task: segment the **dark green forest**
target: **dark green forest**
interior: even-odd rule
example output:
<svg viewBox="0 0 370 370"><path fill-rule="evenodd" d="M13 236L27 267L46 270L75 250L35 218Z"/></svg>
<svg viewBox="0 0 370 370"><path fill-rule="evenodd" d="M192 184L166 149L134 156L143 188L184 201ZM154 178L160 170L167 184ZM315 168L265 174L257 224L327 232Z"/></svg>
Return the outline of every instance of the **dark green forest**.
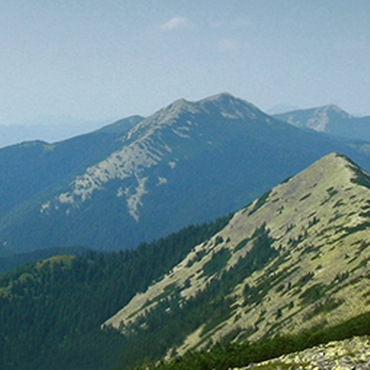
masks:
<svg viewBox="0 0 370 370"><path fill-rule="evenodd" d="M113 329L100 330L101 324L120 309L138 292L144 291L154 280L158 279L187 255L194 246L208 239L223 227L230 220L229 216L206 224L191 226L151 243L140 244L135 250L106 253L88 252L79 256L58 256L42 262L28 264L0 275L0 368L6 370L44 370L48 369L59 370L110 369L116 366L130 366L139 365L137 358L135 363L128 363L124 357L125 337Z"/></svg>

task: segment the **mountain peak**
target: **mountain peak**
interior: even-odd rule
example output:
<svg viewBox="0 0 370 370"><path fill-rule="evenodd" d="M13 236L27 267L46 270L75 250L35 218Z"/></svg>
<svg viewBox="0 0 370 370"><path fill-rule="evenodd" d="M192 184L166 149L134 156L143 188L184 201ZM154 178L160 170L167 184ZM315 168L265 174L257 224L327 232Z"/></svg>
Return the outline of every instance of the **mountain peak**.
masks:
<svg viewBox="0 0 370 370"><path fill-rule="evenodd" d="M318 114L330 113L331 112L335 113L340 114L347 117L352 117L350 114L345 111L335 104L329 104L321 106L312 108L304 109L297 109L282 113L276 114L276 116L281 115L286 115L301 112L312 113L314 112Z"/></svg>
<svg viewBox="0 0 370 370"><path fill-rule="evenodd" d="M237 104L246 105L253 108L257 109L254 105L227 92L221 92L223 93L216 94L208 97L199 101L198 103L202 104L211 103L215 103L222 106L222 105L229 104L233 105Z"/></svg>
<svg viewBox="0 0 370 370"><path fill-rule="evenodd" d="M352 116L348 113L336 105L334 104L331 104L321 107L322 112L328 114L332 113L333 114L339 115L343 118L351 118ZM321 109L319 108L318 108L319 110Z"/></svg>
<svg viewBox="0 0 370 370"><path fill-rule="evenodd" d="M235 110L250 111L251 110L262 113L258 108L242 99L238 98L227 92L221 92L223 93L216 94L194 102L191 102L184 99L179 99L174 102L165 108L160 111L168 111L177 113L181 111L188 111L193 113L202 111L208 113L210 112L215 113L218 111L222 113L228 111L232 112L235 116Z"/></svg>
<svg viewBox="0 0 370 370"><path fill-rule="evenodd" d="M334 104L319 107L303 110L297 110L285 113L273 115L274 117L298 127L303 128L308 128L316 131L323 132L343 138L347 140L351 140L370 141L370 117L365 117L359 118L351 115Z"/></svg>
<svg viewBox="0 0 370 370"><path fill-rule="evenodd" d="M158 111L141 122L131 130L128 136L129 139L135 138L142 132L149 130L152 132L160 127L171 126L175 123L181 125L185 122L193 122L195 115L202 115L206 114L211 115L214 122L220 118L223 120L253 120L260 119L264 121L270 120L268 116L252 104L247 102L228 93L223 93L217 94L195 102L192 102L182 98L175 101Z"/></svg>
<svg viewBox="0 0 370 370"><path fill-rule="evenodd" d="M356 152L338 141L324 136L304 132L272 118L259 110L251 104L228 93L221 93L196 102L180 99L139 122L127 132L125 123L132 124L131 120L118 122L102 130L115 135L95 135L83 144L93 152L86 160L84 152L76 142L73 154L67 156L75 161L75 155L81 155L81 164L72 171L65 170L64 181L39 198L33 200L32 207L24 206L18 225L18 211L2 229L2 241L12 248L26 248L33 243L43 247L64 244L84 244L99 248L131 248L139 242L161 237L187 224L201 222L236 210L248 203L267 189L299 171L326 153L333 151L346 153L358 161L363 159ZM3 161L10 170L2 174L9 187L4 187L4 198L11 198L6 192L11 190L13 166L8 165L10 156L4 156ZM53 238L49 237L49 223L60 219L57 232L53 233ZM90 231L92 223L99 224L99 239ZM64 158L66 149L57 149L52 152L59 153L58 164ZM27 233L17 233L20 224L27 226ZM22 174L25 188L29 187L29 177ZM37 225L42 225L45 231L39 234ZM95 147L87 143L99 141ZM104 140L110 145L103 149ZM49 163L49 157L45 157L45 164ZM134 121L142 119L134 116ZM51 152L48 146L44 151Z"/></svg>
<svg viewBox="0 0 370 370"><path fill-rule="evenodd" d="M325 108L336 111L343 111L343 112L345 111L340 108L335 104L329 104L325 106L322 107Z"/></svg>
<svg viewBox="0 0 370 370"><path fill-rule="evenodd" d="M329 133L333 130L328 126L334 126L341 122L348 120L352 120L354 118L352 116L334 104L331 104L320 107L293 111L285 113L274 115L275 118L285 121L295 126L303 128L309 128L321 132L327 132Z"/></svg>
<svg viewBox="0 0 370 370"><path fill-rule="evenodd" d="M321 178L326 177L326 178L335 177L339 177L337 172L343 171L347 173L349 168L353 165L350 159L343 155L336 152L333 152L321 158L315 162L308 168L300 173L306 173L312 176L312 172L318 172Z"/></svg>
<svg viewBox="0 0 370 370"><path fill-rule="evenodd" d="M222 92L208 97L204 99L201 100L204 101L219 101L217 102L224 101L228 101L237 99L236 97L231 94L227 92Z"/></svg>
<svg viewBox="0 0 370 370"><path fill-rule="evenodd" d="M208 341L217 341L234 334L234 338L253 340L280 332L293 332L325 323L336 324L338 319L345 320L369 310L363 296L368 295L368 281L363 278L370 255L369 216L370 176L346 157L337 153L332 153L317 161L305 170L272 189L243 209L235 213L229 224L207 241L194 247L188 256L145 292L135 296L130 303L104 324L124 329L125 333L135 332L137 326L150 327L150 316L154 317L157 310L163 313L163 320L172 320L170 313L173 307L183 311L178 317L187 315L196 300L203 307L198 311L217 313L211 317L204 316L202 323L179 342L183 343L177 350L180 355L190 349L202 348ZM226 299L217 301L220 288ZM218 309L223 313L217 316Z"/></svg>
<svg viewBox="0 0 370 370"><path fill-rule="evenodd" d="M223 92L209 97L199 101L200 102L195 103L199 108L208 113L213 113L228 119L251 119L253 120L259 118L265 121L268 119L268 116L255 106L252 104L242 99L238 98L227 92Z"/></svg>

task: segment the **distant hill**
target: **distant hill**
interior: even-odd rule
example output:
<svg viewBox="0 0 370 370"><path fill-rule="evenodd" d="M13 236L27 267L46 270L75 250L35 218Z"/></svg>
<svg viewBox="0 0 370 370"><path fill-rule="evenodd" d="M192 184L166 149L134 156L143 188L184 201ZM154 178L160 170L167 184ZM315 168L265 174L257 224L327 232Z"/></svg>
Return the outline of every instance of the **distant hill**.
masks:
<svg viewBox="0 0 370 370"><path fill-rule="evenodd" d="M52 248L32 251L33 252L24 253L10 254L0 255L0 274L6 271L8 271L20 266L33 262L40 261L53 256L64 255L78 255L84 253L90 250L88 248L80 247L56 247Z"/></svg>
<svg viewBox="0 0 370 370"><path fill-rule="evenodd" d="M0 148L3 148L7 146L19 144L28 141L37 140L52 143L63 141L74 137L86 134L99 129L104 126L104 122L94 122L65 117L39 117L41 118L21 124L8 125L4 124L0 124Z"/></svg>
<svg viewBox="0 0 370 370"><path fill-rule="evenodd" d="M118 138L132 127L132 125L140 121L141 117L130 117L94 132L52 144L41 141L30 141L0 149L0 217L21 204L29 201L40 194L55 186L60 186L65 182L71 181L76 175L91 165L103 159L113 151L119 147Z"/></svg>
<svg viewBox="0 0 370 370"><path fill-rule="evenodd" d="M369 156L342 142L317 132L307 132L270 117L248 102L224 93L195 102L180 99L136 124L128 132L121 132L122 121L91 134L53 145L37 142L3 149L0 153L1 184L0 201L3 216L0 220L0 242L11 250L22 251L68 245L83 245L98 249L109 250L133 248L140 242L160 238L187 225L210 220L240 208L286 178L293 175L324 155L333 151L344 153L366 168L370 168Z"/></svg>
<svg viewBox="0 0 370 370"><path fill-rule="evenodd" d="M328 105L323 107L301 110L296 110L285 113L277 114L274 115L275 118L289 123L297 127L308 129L326 133L347 139L356 139L370 142L370 117L364 117L360 118L352 116L335 105Z"/></svg>
<svg viewBox="0 0 370 370"><path fill-rule="evenodd" d="M40 120L23 124L5 125L6 124L0 125L0 148L3 148L7 146L19 144L23 142L37 140L44 141L49 143L66 140L73 137L93 131L93 127L97 124L78 121L71 119L60 119L56 118L44 119L41 118Z"/></svg>

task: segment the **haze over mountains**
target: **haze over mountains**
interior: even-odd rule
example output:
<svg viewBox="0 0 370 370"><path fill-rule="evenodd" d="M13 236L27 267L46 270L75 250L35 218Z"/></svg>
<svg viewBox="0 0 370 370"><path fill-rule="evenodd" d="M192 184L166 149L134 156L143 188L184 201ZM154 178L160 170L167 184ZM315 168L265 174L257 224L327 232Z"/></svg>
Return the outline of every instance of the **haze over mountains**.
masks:
<svg viewBox="0 0 370 370"><path fill-rule="evenodd" d="M68 139L81 134L90 132L102 126L102 122L91 122L65 117L46 117L30 122L21 123L13 125L0 124L0 148L21 143L25 141L38 140L49 142L49 143Z"/></svg>
<svg viewBox="0 0 370 370"><path fill-rule="evenodd" d="M363 152L329 136L314 132L307 132L269 116L251 104L225 93L194 102L179 100L144 119L136 117L130 130L118 123L89 134L51 145L38 142L27 143L2 149L0 153L0 165L2 169L2 217L0 221L1 244L10 250L22 251L59 246L80 245L107 250L135 247L138 243L162 237L187 225L210 220L240 208L268 189L301 170L324 155L334 151L348 155L365 168L370 168L370 158ZM13 160L23 164L19 169ZM14 183L18 188L14 192Z"/></svg>
<svg viewBox="0 0 370 370"><path fill-rule="evenodd" d="M301 110L296 110L289 112L272 115L276 118L287 122L295 126L305 129L311 129L320 132L326 133L347 139L355 139L363 141L370 141L370 117L366 116L361 118L352 116L335 105L328 105L323 107Z"/></svg>
<svg viewBox="0 0 370 370"><path fill-rule="evenodd" d="M307 128L347 138L356 139L369 140L370 124L369 117L366 116L362 117L354 116L344 111L335 105L329 105L307 109L301 109L287 106L279 106L272 110L273 112L278 111L278 113L267 113L275 118L282 120L301 128ZM39 140L51 143L64 140L99 129L103 125L99 122L93 123L86 121L63 117L45 117L35 121L17 125L0 125L0 148L20 143L26 141Z"/></svg>

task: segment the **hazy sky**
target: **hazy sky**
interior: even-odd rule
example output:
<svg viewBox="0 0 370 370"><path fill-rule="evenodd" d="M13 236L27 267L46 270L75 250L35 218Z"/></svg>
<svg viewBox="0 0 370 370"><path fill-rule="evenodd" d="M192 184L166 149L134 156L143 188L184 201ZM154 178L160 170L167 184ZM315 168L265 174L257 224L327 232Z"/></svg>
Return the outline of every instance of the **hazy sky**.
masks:
<svg viewBox="0 0 370 370"><path fill-rule="evenodd" d="M69 116L92 121L121 118L134 114L148 115L179 98L193 101L225 91L249 101L265 111L283 105L306 108L334 103L350 113L358 115L370 115L370 0L199 0L195 1L157 0L0 0L0 124L12 124L33 121L46 116Z"/></svg>

